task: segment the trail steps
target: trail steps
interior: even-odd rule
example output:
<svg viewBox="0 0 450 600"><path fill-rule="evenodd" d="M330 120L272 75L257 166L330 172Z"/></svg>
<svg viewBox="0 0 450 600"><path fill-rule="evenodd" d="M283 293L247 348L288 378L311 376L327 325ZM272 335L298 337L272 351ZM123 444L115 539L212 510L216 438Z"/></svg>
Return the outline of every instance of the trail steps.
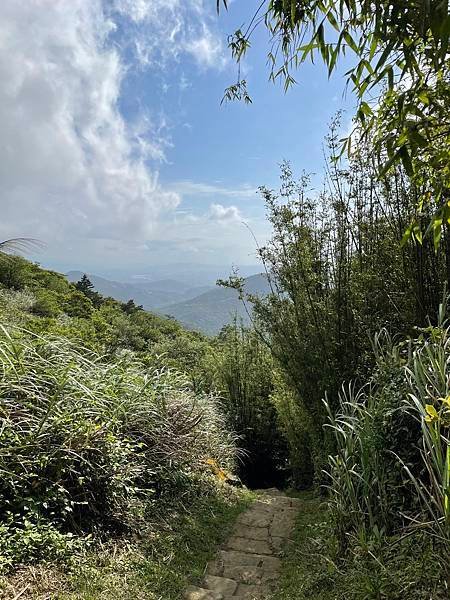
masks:
<svg viewBox="0 0 450 600"><path fill-rule="evenodd" d="M243 600L262 600L270 597L276 588L281 565L280 556L289 539L300 504L300 500L283 496L278 489L260 490L262 498L253 503L251 507L239 516L230 537L218 553L216 558L208 563L201 587L189 586L184 595L185 600L226 600L236 598Z"/></svg>

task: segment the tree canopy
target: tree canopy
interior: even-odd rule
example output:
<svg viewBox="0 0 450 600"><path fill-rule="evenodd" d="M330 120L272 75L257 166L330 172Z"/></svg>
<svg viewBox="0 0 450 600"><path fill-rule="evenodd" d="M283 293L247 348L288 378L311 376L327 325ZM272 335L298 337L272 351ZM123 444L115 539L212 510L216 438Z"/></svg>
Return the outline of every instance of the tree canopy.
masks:
<svg viewBox="0 0 450 600"><path fill-rule="evenodd" d="M416 210L406 231L404 241L411 237L422 242L421 210L425 203L433 203L434 215L427 223L426 233L433 233L435 245L439 245L444 225L450 223L450 170L449 55L450 18L448 1L444 0L394 0L375 2L368 0L263 0L250 15L247 26L236 31L229 39L230 50L238 65L251 46L252 37L258 26L266 27L272 36L267 54L271 81L283 80L286 90L295 83L294 72L307 60L314 61L317 56L325 63L331 76L344 55L355 60L347 73L348 82L359 100L354 122L359 136L367 136L369 131L380 166L379 172L381 176L400 163L419 188L420 196ZM225 98L251 102L246 80L240 78L240 69L237 82L225 90ZM352 135L342 140L342 152L352 153Z"/></svg>

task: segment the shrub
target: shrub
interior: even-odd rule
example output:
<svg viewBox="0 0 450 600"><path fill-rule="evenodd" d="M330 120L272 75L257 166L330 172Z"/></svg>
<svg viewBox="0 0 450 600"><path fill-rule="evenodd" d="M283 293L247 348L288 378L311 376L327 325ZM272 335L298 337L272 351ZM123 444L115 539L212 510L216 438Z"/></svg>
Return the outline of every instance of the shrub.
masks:
<svg viewBox="0 0 450 600"><path fill-rule="evenodd" d="M18 291L10 289L0 289L0 312L2 316L2 319L12 323L19 324L23 322L36 300L34 295L29 290L22 290Z"/></svg>
<svg viewBox="0 0 450 600"><path fill-rule="evenodd" d="M31 311L35 314L42 317L54 317L61 313L61 309L59 301L59 298L57 293L51 290L39 289L36 293L36 299L34 303L31 308Z"/></svg>
<svg viewBox="0 0 450 600"><path fill-rule="evenodd" d="M339 399L339 411L334 415L329 406L329 425L335 436L337 453L329 459L330 506L336 534L342 550L346 548L351 539L359 544L373 542L381 546L392 533L418 526L436 534L446 553L450 555L450 510L449 506L450 452L449 428L450 424L449 392L450 332L441 325L423 331L417 338L394 345L386 332L376 338L375 351L377 366L370 383L358 390L352 385L342 389Z"/></svg>
<svg viewBox="0 0 450 600"><path fill-rule="evenodd" d="M276 410L271 398L273 387L273 362L267 349L254 332L246 330L235 323L223 329L220 335L220 344L216 359L215 384L222 393L224 409L227 415L230 426L238 435L244 454L240 470L240 474L245 484L255 487L281 486L286 478L287 454L286 444L278 427Z"/></svg>
<svg viewBox="0 0 450 600"><path fill-rule="evenodd" d="M271 399L276 408L279 426L282 433L287 442L290 474L292 487L297 490L310 488L313 478L313 466L310 448L311 448L309 416L296 396L295 391L288 386L281 375L277 374L275 378L275 387Z"/></svg>
<svg viewBox="0 0 450 600"><path fill-rule="evenodd" d="M81 292L77 290L73 290L71 293L66 296L62 304L64 310L66 314L72 317L83 318L90 318L93 310L93 306L91 300L87 297Z"/></svg>
<svg viewBox="0 0 450 600"><path fill-rule="evenodd" d="M181 494L201 472L209 472L206 462L210 457L228 469L232 469L235 457L234 440L224 426L224 420L213 397L192 394L183 376L170 371L147 371L131 352L123 352L107 365L94 352L89 352L64 338L34 335L22 330L0 330L0 404L1 426L0 453L0 520L8 528L7 539L16 540L19 531L28 536L26 523L36 524L42 537L48 524L48 538L61 542L50 532L92 531L98 528L136 528L158 498ZM36 549L46 546L38 542Z"/></svg>

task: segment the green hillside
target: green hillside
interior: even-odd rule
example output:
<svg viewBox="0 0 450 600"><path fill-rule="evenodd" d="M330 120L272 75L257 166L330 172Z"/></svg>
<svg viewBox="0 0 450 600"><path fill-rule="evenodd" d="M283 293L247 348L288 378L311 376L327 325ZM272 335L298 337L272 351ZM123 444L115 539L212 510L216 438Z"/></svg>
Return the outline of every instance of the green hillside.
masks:
<svg viewBox="0 0 450 600"><path fill-rule="evenodd" d="M186 584L201 575L204 560L227 532L227 525L247 503L247 495L220 484L210 462L229 473L236 467L235 435L228 429L222 409L210 389L205 362L211 352L211 345L200 333L185 331L176 321L145 312L132 301L125 303L99 295L87 279L74 284L58 273L44 269L24 259L0 254L0 394L1 416L0 447L0 597L11 598L25 589L35 598L42 586L56 585L63 598L100 598L103 593L132 598L144 586L152 599L159 592L174 600ZM187 555L171 542L174 531L185 538L185 547L198 548L197 555ZM137 571L131 579L123 570L123 565L139 564L147 576ZM40 569L32 569L31 565L51 564L50 585ZM225 525L220 532L213 526L211 514L220 513ZM143 533L152 543L139 544L137 540ZM30 565L30 570L18 570L19 565ZM164 524L170 514L171 528Z"/></svg>
<svg viewBox="0 0 450 600"><path fill-rule="evenodd" d="M107 279L91 273L87 275L97 291L104 296L111 297L119 301L126 302L132 297L136 304L142 305L145 310L154 310L171 304L188 300L208 290L212 286L190 286L175 280L168 280L127 282L121 282ZM71 271L66 274L67 279L71 282L75 282L81 279L84 273L80 271Z"/></svg>
<svg viewBox="0 0 450 600"><path fill-rule="evenodd" d="M189 300L161 308L157 311L172 316L190 329L196 329L211 335L216 335L226 325L232 322L236 318L241 321L247 326L251 324L251 302L244 305L237 290L221 287L217 287ZM243 281L246 292L253 295L264 296L268 294L269 290L267 279L263 274L248 277Z"/></svg>

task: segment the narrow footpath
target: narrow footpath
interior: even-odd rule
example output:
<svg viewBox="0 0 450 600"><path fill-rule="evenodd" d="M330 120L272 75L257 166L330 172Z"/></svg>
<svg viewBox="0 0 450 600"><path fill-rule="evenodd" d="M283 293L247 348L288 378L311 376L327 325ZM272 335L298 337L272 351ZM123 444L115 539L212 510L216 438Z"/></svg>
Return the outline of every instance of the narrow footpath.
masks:
<svg viewBox="0 0 450 600"><path fill-rule="evenodd" d="M276 591L281 563L280 557L289 539L301 501L297 499L284 496L277 489L261 490L261 498L253 503L251 507L239 516L231 536L219 551L216 559L208 563L201 587L190 586L185 593L185 600L224 600L234 598L245 600L260 600L268 598Z"/></svg>

